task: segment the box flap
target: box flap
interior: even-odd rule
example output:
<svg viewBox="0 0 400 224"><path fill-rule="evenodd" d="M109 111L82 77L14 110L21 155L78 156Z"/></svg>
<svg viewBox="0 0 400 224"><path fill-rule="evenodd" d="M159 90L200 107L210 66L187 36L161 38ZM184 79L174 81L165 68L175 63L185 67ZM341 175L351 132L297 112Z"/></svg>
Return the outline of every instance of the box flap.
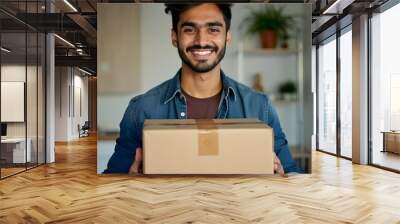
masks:
<svg viewBox="0 0 400 224"><path fill-rule="evenodd" d="M241 119L238 119L146 119L144 123L144 129L148 130L151 129L209 129L214 128L221 129L244 128L271 128L263 122L257 119L253 118L245 118Z"/></svg>

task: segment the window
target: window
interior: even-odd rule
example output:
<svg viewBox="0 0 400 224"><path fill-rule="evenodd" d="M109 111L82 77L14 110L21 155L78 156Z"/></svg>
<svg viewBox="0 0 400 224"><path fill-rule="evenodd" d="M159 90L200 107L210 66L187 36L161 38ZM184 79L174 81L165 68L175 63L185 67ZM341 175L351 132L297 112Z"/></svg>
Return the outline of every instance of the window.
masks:
<svg viewBox="0 0 400 224"><path fill-rule="evenodd" d="M352 156L352 27L351 24L341 30L337 34L330 37L320 44L317 51L317 68L318 72L317 83L317 112L318 116L317 129L317 149L326 152L350 159Z"/></svg>
<svg viewBox="0 0 400 224"><path fill-rule="evenodd" d="M399 98L400 94L400 73L396 74L391 74L390 77L390 115L389 120L390 130L400 130L400 102Z"/></svg>
<svg viewBox="0 0 400 224"><path fill-rule="evenodd" d="M317 149L332 153L336 153L336 125L336 80L337 75L336 72L336 40L334 35L332 38L325 43L319 46L318 51L318 57L317 61L318 65L318 88L317 92L318 106L318 122Z"/></svg>
<svg viewBox="0 0 400 224"><path fill-rule="evenodd" d="M352 158L352 38L351 25L345 29L340 37L340 155L345 157Z"/></svg>
<svg viewBox="0 0 400 224"><path fill-rule="evenodd" d="M370 128L372 147L371 162L375 165L386 167L391 169L400 170L400 107L400 65L399 60L400 44L398 41L400 38L400 32L397 28L400 20L400 3L379 14L375 14L371 19L371 58L372 62L371 67L371 76L370 119L371 123ZM393 148L387 147L394 142Z"/></svg>

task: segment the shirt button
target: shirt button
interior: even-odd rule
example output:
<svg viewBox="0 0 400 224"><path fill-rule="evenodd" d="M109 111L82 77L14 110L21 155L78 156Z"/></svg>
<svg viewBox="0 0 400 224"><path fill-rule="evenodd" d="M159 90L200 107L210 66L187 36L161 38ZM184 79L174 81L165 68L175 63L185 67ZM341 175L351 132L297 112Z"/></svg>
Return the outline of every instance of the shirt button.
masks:
<svg viewBox="0 0 400 224"><path fill-rule="evenodd" d="M185 112L181 112L180 115L182 117L186 116L185 115Z"/></svg>

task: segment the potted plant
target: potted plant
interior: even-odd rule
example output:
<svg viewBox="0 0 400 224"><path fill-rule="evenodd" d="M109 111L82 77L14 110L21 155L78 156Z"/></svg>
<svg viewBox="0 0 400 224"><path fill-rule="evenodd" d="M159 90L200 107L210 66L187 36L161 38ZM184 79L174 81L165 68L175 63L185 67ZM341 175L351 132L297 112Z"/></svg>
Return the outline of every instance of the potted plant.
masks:
<svg viewBox="0 0 400 224"><path fill-rule="evenodd" d="M281 46L283 49L287 49L289 45L288 46L288 42L290 38L290 36L287 30L286 29L282 31L280 35L281 42Z"/></svg>
<svg viewBox="0 0 400 224"><path fill-rule="evenodd" d="M285 82L280 85L279 84L278 90L280 94L284 101L285 100L292 100L296 99L297 87L295 83L295 82L289 80Z"/></svg>
<svg viewBox="0 0 400 224"><path fill-rule="evenodd" d="M266 5L263 8L258 10L250 9L250 12L249 16L245 17L240 26L247 25L246 34L259 34L261 39L261 43L263 48L276 48L278 38L281 32L286 32L287 34L287 29L292 25L294 20L293 17L283 14L283 8L276 8L272 6Z"/></svg>

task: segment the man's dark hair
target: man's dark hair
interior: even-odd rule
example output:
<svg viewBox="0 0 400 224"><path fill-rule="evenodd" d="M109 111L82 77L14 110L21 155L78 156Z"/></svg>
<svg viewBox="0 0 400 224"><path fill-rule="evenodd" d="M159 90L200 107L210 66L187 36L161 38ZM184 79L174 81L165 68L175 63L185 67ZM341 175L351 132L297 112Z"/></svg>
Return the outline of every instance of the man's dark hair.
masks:
<svg viewBox="0 0 400 224"><path fill-rule="evenodd" d="M176 33L177 31L177 25L179 21L181 13L182 13L194 7L199 5L204 4L204 2L202 3L166 3L165 13L167 13L171 12L173 29ZM230 28L231 19L232 15L231 10L232 3L215 3L223 15L226 28L227 32Z"/></svg>

